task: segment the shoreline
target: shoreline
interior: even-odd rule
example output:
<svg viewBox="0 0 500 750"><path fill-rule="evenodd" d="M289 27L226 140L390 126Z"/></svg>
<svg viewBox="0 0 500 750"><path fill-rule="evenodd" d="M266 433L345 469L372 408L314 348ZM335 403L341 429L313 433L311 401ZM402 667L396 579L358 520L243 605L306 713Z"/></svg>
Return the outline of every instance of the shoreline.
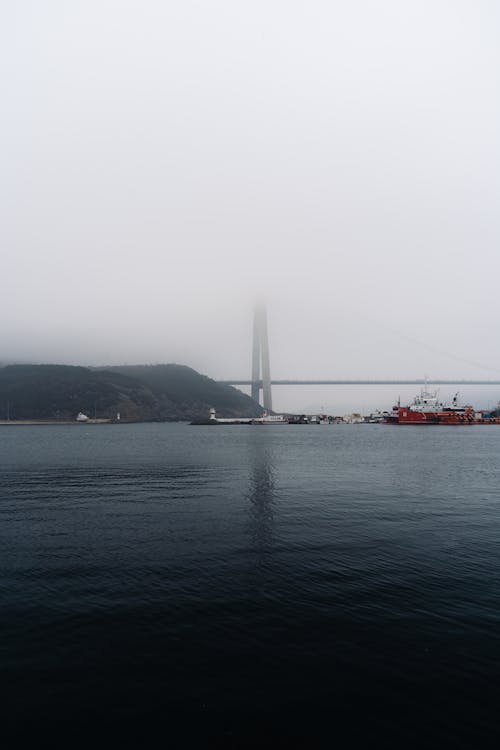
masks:
<svg viewBox="0 0 500 750"><path fill-rule="evenodd" d="M80 425L113 424L120 424L117 421L109 419L89 419L88 421L82 422L78 422L75 420L0 420L0 426L33 426L56 425L64 426L73 425Z"/></svg>

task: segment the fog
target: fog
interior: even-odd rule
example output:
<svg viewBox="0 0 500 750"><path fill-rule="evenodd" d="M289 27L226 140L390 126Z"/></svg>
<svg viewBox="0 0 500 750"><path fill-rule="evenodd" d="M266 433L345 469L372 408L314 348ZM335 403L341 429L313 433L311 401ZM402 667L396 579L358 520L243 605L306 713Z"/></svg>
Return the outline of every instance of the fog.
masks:
<svg viewBox="0 0 500 750"><path fill-rule="evenodd" d="M252 309L256 297L267 299L272 375L277 378L500 378L500 350L497 345L499 258L500 6L492 0L293 1L87 0L31 2L21 0L1 5L0 18L2 133L0 224L2 278L0 360L86 364L181 362L215 378L250 377ZM294 410L329 406L332 410L391 407L397 392L321 389L274 389L275 408ZM470 389L464 395L480 407L498 401L500 389Z"/></svg>

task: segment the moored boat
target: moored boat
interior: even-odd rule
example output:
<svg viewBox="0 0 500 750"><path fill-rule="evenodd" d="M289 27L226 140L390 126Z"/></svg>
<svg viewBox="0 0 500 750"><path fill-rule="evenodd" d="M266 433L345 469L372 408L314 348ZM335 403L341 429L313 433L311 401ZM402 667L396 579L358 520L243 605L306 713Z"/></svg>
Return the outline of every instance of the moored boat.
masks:
<svg viewBox="0 0 500 750"><path fill-rule="evenodd" d="M420 395L416 396L411 404L406 406L397 405L393 407L392 411L385 420L388 424L437 425L500 424L500 417L492 416L483 410L476 410L470 405L458 405L458 392L453 398L449 405L439 401L439 391L430 392L426 386L421 391Z"/></svg>
<svg viewBox="0 0 500 750"><path fill-rule="evenodd" d="M289 423L289 419L283 415L272 415L265 411L263 415L259 417L252 419L250 423L256 425L283 425Z"/></svg>

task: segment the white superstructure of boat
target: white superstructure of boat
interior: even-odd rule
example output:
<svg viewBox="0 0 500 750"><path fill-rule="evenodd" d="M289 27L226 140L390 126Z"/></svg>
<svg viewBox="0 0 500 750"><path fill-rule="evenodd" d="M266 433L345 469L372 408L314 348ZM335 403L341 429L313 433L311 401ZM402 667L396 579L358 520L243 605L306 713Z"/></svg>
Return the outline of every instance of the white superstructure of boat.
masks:
<svg viewBox="0 0 500 750"><path fill-rule="evenodd" d="M254 418L251 420L252 424L276 425L289 423L289 419L283 415L271 415L267 412L263 412L265 413L260 417Z"/></svg>

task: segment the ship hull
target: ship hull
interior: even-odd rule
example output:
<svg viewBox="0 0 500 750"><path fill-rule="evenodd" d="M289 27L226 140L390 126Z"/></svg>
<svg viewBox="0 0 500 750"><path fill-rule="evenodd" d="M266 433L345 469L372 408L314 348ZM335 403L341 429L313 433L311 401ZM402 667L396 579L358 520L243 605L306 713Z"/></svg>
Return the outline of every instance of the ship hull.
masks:
<svg viewBox="0 0 500 750"><path fill-rule="evenodd" d="M386 424L409 425L452 425L456 426L481 425L500 425L500 417L494 417L484 416L479 412L475 412L472 410L460 413L446 412L447 411L430 413L412 411L409 407L398 409L397 415L392 415L386 420Z"/></svg>
<svg viewBox="0 0 500 750"><path fill-rule="evenodd" d="M399 424L428 425L438 423L438 414L434 412L427 412L413 411L409 408L399 408L396 423Z"/></svg>

